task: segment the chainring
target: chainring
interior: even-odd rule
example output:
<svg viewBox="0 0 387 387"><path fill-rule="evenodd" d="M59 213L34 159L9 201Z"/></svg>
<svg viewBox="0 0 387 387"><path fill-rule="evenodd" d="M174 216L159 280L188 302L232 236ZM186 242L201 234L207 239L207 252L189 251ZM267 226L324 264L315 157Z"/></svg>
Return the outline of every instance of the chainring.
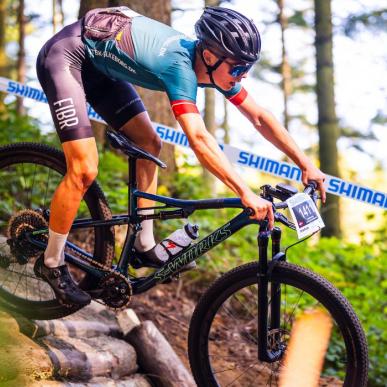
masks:
<svg viewBox="0 0 387 387"><path fill-rule="evenodd" d="M26 264L30 259L35 258L43 251L39 248L34 246L25 238L25 234L35 230L48 228L48 224L46 220L40 212L34 210L30 210L23 210L15 214L9 221L7 234L9 239L7 241L10 246L12 255L16 258L19 264ZM42 242L47 243L48 239L48 234L40 234L34 237L34 238Z"/></svg>
<svg viewBox="0 0 387 387"><path fill-rule="evenodd" d="M117 272L111 272L106 275L100 280L99 286L103 291L101 297L105 304L110 307L116 309L120 309L128 306L131 300L132 292L132 287L129 281L121 274Z"/></svg>

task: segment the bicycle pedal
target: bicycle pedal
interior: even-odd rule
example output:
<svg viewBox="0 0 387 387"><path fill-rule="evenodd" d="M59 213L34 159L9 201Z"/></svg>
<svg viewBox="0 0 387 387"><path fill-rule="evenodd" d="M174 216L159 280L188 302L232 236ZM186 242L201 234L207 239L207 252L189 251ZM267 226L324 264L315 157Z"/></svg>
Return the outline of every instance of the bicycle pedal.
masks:
<svg viewBox="0 0 387 387"><path fill-rule="evenodd" d="M142 260L136 256L132 261L130 265L135 269L144 268L150 268L159 269L161 266L157 264L147 260Z"/></svg>

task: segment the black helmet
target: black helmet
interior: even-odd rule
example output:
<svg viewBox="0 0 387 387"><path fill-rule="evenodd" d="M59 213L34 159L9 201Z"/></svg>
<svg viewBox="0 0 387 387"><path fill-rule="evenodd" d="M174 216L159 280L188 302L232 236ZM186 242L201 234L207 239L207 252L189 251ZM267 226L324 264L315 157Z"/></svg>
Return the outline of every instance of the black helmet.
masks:
<svg viewBox="0 0 387 387"><path fill-rule="evenodd" d="M206 7L202 15L195 25L195 31L197 36L203 47L208 49L218 56L234 59L239 62L254 63L259 59L261 47L261 42L260 35L256 26L251 20L238 12L231 9L220 7Z"/></svg>

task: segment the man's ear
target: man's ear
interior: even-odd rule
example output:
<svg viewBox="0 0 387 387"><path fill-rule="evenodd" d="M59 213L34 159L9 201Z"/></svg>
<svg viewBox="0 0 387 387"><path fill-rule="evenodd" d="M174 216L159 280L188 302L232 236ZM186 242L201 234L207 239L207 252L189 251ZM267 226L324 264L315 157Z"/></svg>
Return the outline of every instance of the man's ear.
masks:
<svg viewBox="0 0 387 387"><path fill-rule="evenodd" d="M203 52L203 57L205 61L206 64L210 66L214 65L217 59L215 55L210 51L208 49L204 49Z"/></svg>

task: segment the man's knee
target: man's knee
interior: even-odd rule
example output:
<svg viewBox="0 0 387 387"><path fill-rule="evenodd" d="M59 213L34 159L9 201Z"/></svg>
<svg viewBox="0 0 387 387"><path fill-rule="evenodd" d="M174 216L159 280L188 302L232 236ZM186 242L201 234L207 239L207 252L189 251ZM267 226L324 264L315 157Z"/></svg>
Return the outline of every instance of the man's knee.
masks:
<svg viewBox="0 0 387 387"><path fill-rule="evenodd" d="M98 172L98 153L94 137L66 142L62 144L66 158L67 169L66 180L70 189L75 189L86 192L87 188L91 185L97 176Z"/></svg>
<svg viewBox="0 0 387 387"><path fill-rule="evenodd" d="M137 140L135 143L141 148L150 153L154 156L158 157L161 151L162 145L162 141L159 136L155 133L147 137L146 139L142 140Z"/></svg>
<svg viewBox="0 0 387 387"><path fill-rule="evenodd" d="M162 141L160 137L155 133L155 134L149 141L147 147L148 145L148 151L153 155L157 157L159 156L161 151L162 145Z"/></svg>
<svg viewBox="0 0 387 387"><path fill-rule="evenodd" d="M77 163L68 169L67 174L68 177L74 186L75 185L80 191L85 191L89 188L96 178L98 174L98 167L97 163L88 161L83 161L78 163Z"/></svg>

